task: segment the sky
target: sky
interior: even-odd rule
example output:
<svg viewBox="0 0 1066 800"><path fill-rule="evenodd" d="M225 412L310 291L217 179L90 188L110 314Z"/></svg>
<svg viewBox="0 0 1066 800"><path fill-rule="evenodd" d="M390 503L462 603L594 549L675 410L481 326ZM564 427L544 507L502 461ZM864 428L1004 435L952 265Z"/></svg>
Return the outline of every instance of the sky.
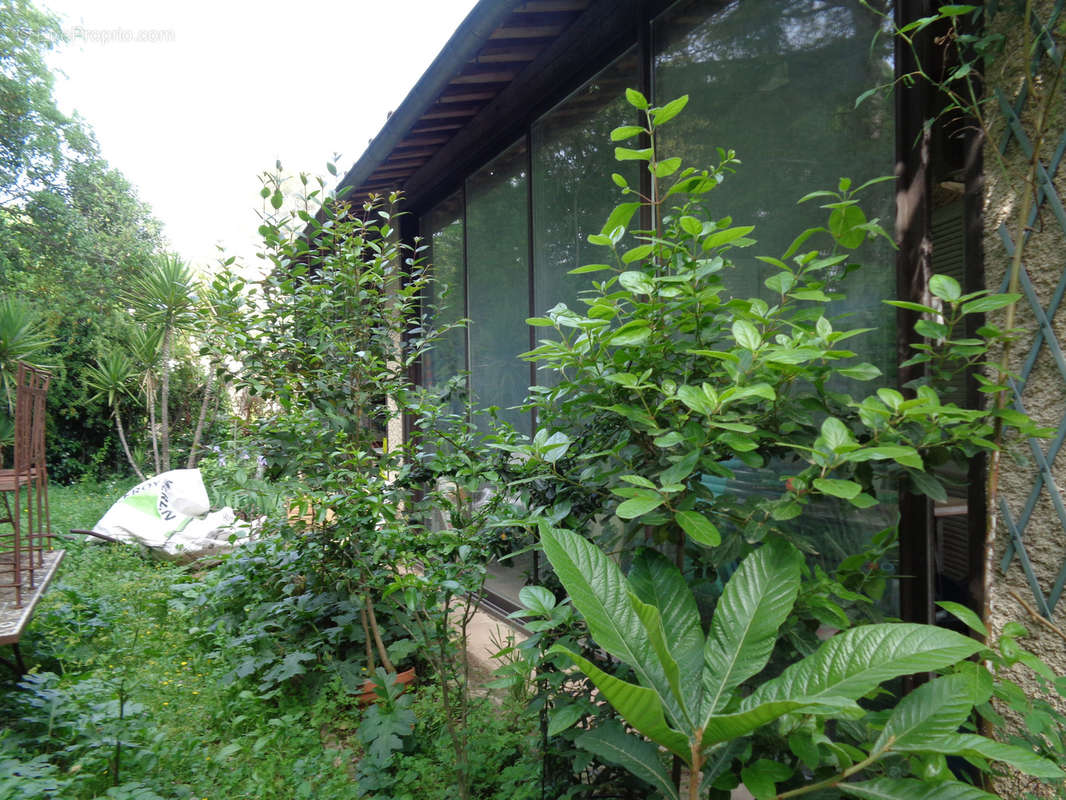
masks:
<svg viewBox="0 0 1066 800"><path fill-rule="evenodd" d="M171 249L192 263L205 267L218 262L218 244L247 263L255 263L259 175L280 160L286 172L327 175L326 164L336 152L341 176L355 162L473 6L475 0L368 0L287 2L231 0L190 0L180 3L133 0L37 0L60 17L70 42L50 60L57 74L56 97L63 112L78 111L95 131L103 156L126 176L163 224Z"/></svg>

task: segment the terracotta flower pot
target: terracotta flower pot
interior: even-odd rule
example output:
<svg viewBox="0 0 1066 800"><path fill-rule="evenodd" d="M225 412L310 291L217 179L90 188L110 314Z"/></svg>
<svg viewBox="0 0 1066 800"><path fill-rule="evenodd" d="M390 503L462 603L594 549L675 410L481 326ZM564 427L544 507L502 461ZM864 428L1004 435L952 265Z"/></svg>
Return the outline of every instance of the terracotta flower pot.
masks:
<svg viewBox="0 0 1066 800"><path fill-rule="evenodd" d="M375 691L376 682L372 679L367 679L363 684L361 693L358 697L358 701L360 705L368 705L380 699L378 695ZM395 674L395 683L401 687L402 691L406 691L409 685L413 683L416 679L415 668L413 667Z"/></svg>

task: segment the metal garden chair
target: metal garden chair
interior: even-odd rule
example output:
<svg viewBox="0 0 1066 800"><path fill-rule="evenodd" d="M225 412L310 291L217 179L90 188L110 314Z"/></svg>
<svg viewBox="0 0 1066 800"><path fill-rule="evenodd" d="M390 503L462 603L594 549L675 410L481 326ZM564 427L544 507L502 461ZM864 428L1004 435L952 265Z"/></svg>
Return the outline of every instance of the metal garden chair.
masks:
<svg viewBox="0 0 1066 800"><path fill-rule="evenodd" d="M52 377L47 371L19 362L17 374L13 456L13 467L0 470L0 487L6 515L0 522L10 524L12 531L0 534L0 590L12 588L16 607L21 607L24 575L28 575L29 588L34 588L34 569L43 565L45 551L50 535L50 515L47 492L48 478L45 456L45 415L47 392Z"/></svg>

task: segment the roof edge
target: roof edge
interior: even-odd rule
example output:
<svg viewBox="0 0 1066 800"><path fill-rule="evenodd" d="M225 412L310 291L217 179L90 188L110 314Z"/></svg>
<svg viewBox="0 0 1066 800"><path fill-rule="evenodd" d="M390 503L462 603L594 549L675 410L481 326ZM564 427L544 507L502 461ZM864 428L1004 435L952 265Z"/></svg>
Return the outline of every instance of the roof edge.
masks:
<svg viewBox="0 0 1066 800"><path fill-rule="evenodd" d="M336 186L337 193L350 186L357 186L367 179L417 121L426 108L484 43L487 38L523 0L480 0L461 23L433 61L389 118L361 156Z"/></svg>

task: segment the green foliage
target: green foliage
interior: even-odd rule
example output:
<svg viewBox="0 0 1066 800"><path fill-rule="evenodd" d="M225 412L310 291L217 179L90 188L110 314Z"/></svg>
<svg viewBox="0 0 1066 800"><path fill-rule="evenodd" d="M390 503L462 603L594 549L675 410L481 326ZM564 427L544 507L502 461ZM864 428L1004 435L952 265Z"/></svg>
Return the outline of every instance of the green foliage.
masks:
<svg viewBox="0 0 1066 800"><path fill-rule="evenodd" d="M284 540L276 531L238 550L202 582L178 584L183 606L195 614L194 634L202 639L203 646L220 665L226 665L220 677L227 685L253 681L259 694L279 694L284 687L321 684L327 675L357 673L365 664L360 654L367 641L360 622L362 598L327 580L312 565L316 554L323 559L321 551L310 545L299 547ZM402 631L383 619L382 627L391 636L402 635Z"/></svg>
<svg viewBox="0 0 1066 800"><path fill-rule="evenodd" d="M802 231L781 257L757 257L777 270L766 279L766 298L729 297L727 274L741 249L754 246L752 227L707 217L708 196L738 165L732 154L722 150L719 165L705 170L680 169L655 153L656 119L674 116L651 110L643 130L654 146L622 156L647 162L654 188L651 198L619 204L600 233L588 239L610 251L603 263L573 270L602 274L584 294L582 312L560 305L530 323L555 330L526 356L559 378L552 386L537 388L531 400L544 427L530 445L516 449L530 461L532 473L555 490L550 503L542 504L535 485L529 505L576 530L610 509L627 537L651 527L657 542L669 542L717 568L729 563L772 532L785 533L809 550L818 545L791 522L817 503L866 509L882 502L892 476L905 476L915 490L942 498L944 489L925 470L926 464L967 457L990 447L991 420L985 414L944 403L930 386L921 386L911 400L888 388L857 400L853 393L881 373L874 365L859 361L852 341L864 332L833 313L844 277L858 268L850 250L885 232L858 205L859 195L877 180L855 187L844 178L835 191L812 192L800 201L821 200L828 216L827 225ZM766 471L771 465L785 491L764 496L714 490L713 480ZM1011 298L980 292L951 302L941 333L952 331L968 315ZM941 364L960 354L978 362L988 347L984 340L956 340L949 334L933 353ZM628 229L642 206L655 227ZM639 244L619 249L627 231Z"/></svg>
<svg viewBox="0 0 1066 800"><path fill-rule="evenodd" d="M368 795L391 788L390 767L394 754L403 747L403 740L412 733L416 719L410 708L412 697L402 694L403 688L396 685L395 676L378 667L373 680L378 701L371 704L363 715L356 737L363 747L364 755L360 761L358 778L360 791Z"/></svg>
<svg viewBox="0 0 1066 800"><path fill-rule="evenodd" d="M70 779L61 776L57 767L49 761L48 755L42 754L29 759L23 760L18 750L10 745L7 737L0 737L0 791L11 800L42 800L53 797L70 784Z"/></svg>
<svg viewBox="0 0 1066 800"><path fill-rule="evenodd" d="M92 388L97 390L92 399L105 398L115 420L117 432L130 466L141 480L145 480L145 476L130 451L121 415L121 400L132 396L131 385L134 368L132 360L119 348L109 351L93 365L86 368L85 381Z"/></svg>
<svg viewBox="0 0 1066 800"><path fill-rule="evenodd" d="M49 395L48 459L52 478L66 483L94 470L94 478L123 469L110 422L111 410L82 379L83 372L115 345L127 347L127 310L115 288L132 285L162 246L160 226L123 176L102 158L91 131L82 120L61 114L53 96L54 78L46 62L49 51L65 42L58 19L22 0L0 3L0 105L4 122L0 135L0 295L6 304L14 297L40 310L40 337L52 345L33 356L56 369ZM132 451L137 450L149 428L138 408L131 408L126 419ZM179 409L195 386L185 377L175 386Z"/></svg>
<svg viewBox="0 0 1066 800"><path fill-rule="evenodd" d="M524 800L534 800L543 796L540 788L541 766L531 718L508 704L500 705L489 697L476 697L471 700L469 710L470 784L472 796ZM411 706L417 721L404 753L395 760L390 793L380 797L398 800L448 800L457 796L452 778L454 771L454 750L442 712L438 688L430 686L420 689Z"/></svg>
<svg viewBox="0 0 1066 800"><path fill-rule="evenodd" d="M568 599L557 601L553 593L543 586L529 585L522 588L519 599L522 609L513 613L512 618L520 619L529 636L517 643L506 643L494 656L500 663L495 672L496 678L488 687L509 690L516 701L523 702L539 719L541 731L542 790L549 797L580 797L598 790L609 790L623 795L632 790L625 772L614 766L615 760L605 755L599 740L601 735L614 737L616 723L608 705L597 701L588 682L574 674L571 660L564 652L575 652L605 670L626 667L618 664L588 636L588 630Z"/></svg>
<svg viewBox="0 0 1066 800"><path fill-rule="evenodd" d="M235 436L227 440L215 439L221 443L208 446L206 455L197 461L197 465L201 472L209 496L216 505L232 507L238 515L246 519L253 519L263 516L277 517L285 513L287 497L283 488L268 478L268 463L265 456L255 454L249 449L252 445Z"/></svg>
<svg viewBox="0 0 1066 800"><path fill-rule="evenodd" d="M709 216L710 195L738 166L733 154L721 150L718 166L696 171L656 152L656 128L682 110L685 98L655 109L633 94L629 102L644 113L648 149L616 149L618 159L643 162L651 175L652 194L619 204L592 242L610 251L601 263L573 270L599 276L582 296L582 312L559 305L529 323L555 331L526 356L558 377L530 398L543 427L531 443L507 449L522 456L528 473L515 487L523 493L557 577L587 624L593 642L632 671L632 676L563 643L547 649L576 663L633 729L692 766L687 797L743 780L759 798L776 796L778 782L801 794L901 760L897 754L922 750L898 731L918 706L942 715L953 732L979 699L957 714L931 695L905 701L890 716L868 717L856 702L885 682L916 671L946 669L979 649L976 643L934 629L886 624L853 626L878 615L868 595L883 592L884 574L870 564L890 554L894 535L890 528L837 563L816 552L822 541L797 524L820 505L866 510L891 499L895 481L939 500L947 493L928 467L989 450L997 412L970 410L942 401L933 386L957 370L981 365L997 329L985 328L981 340L958 337L967 316L1010 304L1014 295L962 294L952 279L937 275L930 286L942 307L926 307L915 361L928 364L930 379L907 396L886 387L856 398L857 389L881 375L876 366L858 361L856 341L864 332L834 313L844 277L858 268L851 251L884 232L859 207L859 198L875 181L809 193L800 202L819 201L827 213L826 225L802 231L780 257L757 256L773 268L763 298L730 297L726 273L754 245L753 227ZM613 725L582 737L598 756L628 766L667 796L678 796L646 744L623 743ZM603 547L623 548L638 536L673 558L645 552L633 559L629 581L595 544L567 530L598 530ZM750 473L775 476L782 488L761 493L731 492L729 481ZM936 751L971 755L986 744L946 734ZM1032 435L1041 434L1020 414L1002 420ZM818 626L849 629L820 644ZM824 720L836 718L840 742L827 737ZM796 547L824 560L808 568ZM1017 766L1026 763L1016 749L1002 756ZM706 762L712 764L701 791L698 776ZM635 135L629 125L614 132L619 140ZM776 736L764 725L781 719ZM743 754L725 750L748 741ZM630 227L643 218L652 228Z"/></svg>
<svg viewBox="0 0 1066 800"><path fill-rule="evenodd" d="M39 360L51 342L44 331L44 319L34 308L14 297L4 296L0 298L0 381L7 400L7 412L14 414L13 397L13 390L17 369L17 362L21 360L33 364L40 364Z"/></svg>
<svg viewBox="0 0 1066 800"><path fill-rule="evenodd" d="M62 167L65 147L78 148L83 140L77 125L58 110L53 97L54 78L46 62L47 54L64 38L57 18L37 9L27 0L9 0L0 7L0 107L5 123L0 131L0 205L5 206L25 197L27 193L53 180Z"/></svg>
<svg viewBox="0 0 1066 800"><path fill-rule="evenodd" d="M455 798L455 753L441 687L424 664L418 694L398 696L388 674L378 674L392 705L365 712L381 724L364 726L352 696L363 686L360 598L316 582L315 552L274 535L233 554L217 569L202 576L170 565L145 562L134 549L69 541L64 573L43 600L22 647L29 663L39 665L20 690L10 681L0 693L0 787L17 786L14 797L61 797L79 800L100 797L181 798L220 797L294 798L371 796L372 756L358 756L359 750L380 740L389 751L402 722L401 748L375 774L388 787L373 791L379 797ZM539 757L530 719L487 698L470 697L466 705L468 784L474 796L539 797ZM127 486L53 487L52 506L56 526L87 528ZM382 635L398 644L389 649L397 663L403 658L403 628L389 626L382 617ZM112 770L119 731L121 768L116 786ZM235 674L261 655L265 662L243 676ZM441 571L447 548L462 546L441 538ZM121 685L128 694L120 720L118 691ZM472 511L465 505L454 508L454 520ZM447 591L426 580L426 591Z"/></svg>
<svg viewBox="0 0 1066 800"><path fill-rule="evenodd" d="M122 350L118 349L107 352L103 358L97 360L96 365L88 369L86 373L86 380L91 387L98 392L92 399L105 398L109 406L116 408L122 398L131 395L131 380L133 376L133 363Z"/></svg>
<svg viewBox="0 0 1066 800"><path fill-rule="evenodd" d="M1066 763L1066 727L1059 706L1066 695L1066 678L1057 674L1041 659L1019 642L1030 634L1019 622L1009 622L1003 629L984 659L967 672L971 685L983 687L977 701L977 711L984 723L994 731L997 740L1029 753L1032 759L1044 758L1060 765ZM1029 775L1025 798L1039 798L1048 786L1061 794L1066 783L1063 776L1026 769ZM988 638L988 631L976 614L959 604L945 601L938 604L978 635ZM977 748L975 758L995 760L993 752L982 753ZM1015 773L1014 780L1025 779Z"/></svg>
<svg viewBox="0 0 1066 800"><path fill-rule="evenodd" d="M153 449L157 448L156 473L171 470L170 447L171 433L169 404L172 356L177 338L192 327L195 320L196 282L190 269L178 256L168 255L151 261L123 297L124 302L128 303L144 323L161 331L158 364L153 364L158 370L160 391L159 400L159 426L152 425L150 433L153 439ZM146 399L149 404L155 404L155 396L149 392Z"/></svg>
<svg viewBox="0 0 1066 800"><path fill-rule="evenodd" d="M591 677L604 698L641 734L690 765L689 789L675 789L656 749L613 728L584 739L596 753L624 766L666 797L699 797L704 778L720 786L724 770L701 773L716 750L784 717L780 730L797 756L769 766L741 760L740 776L757 798L779 797L777 783L790 787L789 797L834 786L861 797L905 797L913 782L878 778L845 783L849 778L875 775L881 763L901 754L920 759L931 753L1001 761L1034 776L1061 779L1065 775L1053 762L1035 756L1030 749L1003 744L974 734L958 733L976 704L986 702L993 689L990 680L984 693L966 671L937 678L904 697L891 712L868 713L856 703L886 681L912 673L948 669L983 648L978 642L942 628L901 623L858 626L831 638L810 656L794 663L778 676L758 681L799 590L802 557L795 548L773 537L746 558L727 584L704 637L694 600L678 570L660 557L649 573L631 582L600 549L574 533L542 527L543 548L576 607L582 613L597 644L634 669L638 684L619 680L564 647L555 645ZM829 720L856 722L869 727L858 748L835 742ZM940 776L937 796L987 796L947 776ZM802 780L803 766L814 778Z"/></svg>
<svg viewBox="0 0 1066 800"><path fill-rule="evenodd" d="M17 785L15 797L60 797L79 800L101 797L165 798L172 800L207 797L308 798L323 796L356 799L347 768L353 756L345 743L323 737L343 724L343 708L318 707L313 694L293 692L265 700L243 683L236 685L221 680L232 664L221 657L217 639L197 626L195 611L174 585L195 579L178 567L146 561L132 548L68 541L63 571L38 608L21 646L32 671L20 690L6 673L0 696L0 786ZM52 512L55 526L87 528L127 486L98 486L52 487ZM116 732L121 732L121 768L116 786L113 773ZM119 685L128 693L123 718L119 719Z"/></svg>

